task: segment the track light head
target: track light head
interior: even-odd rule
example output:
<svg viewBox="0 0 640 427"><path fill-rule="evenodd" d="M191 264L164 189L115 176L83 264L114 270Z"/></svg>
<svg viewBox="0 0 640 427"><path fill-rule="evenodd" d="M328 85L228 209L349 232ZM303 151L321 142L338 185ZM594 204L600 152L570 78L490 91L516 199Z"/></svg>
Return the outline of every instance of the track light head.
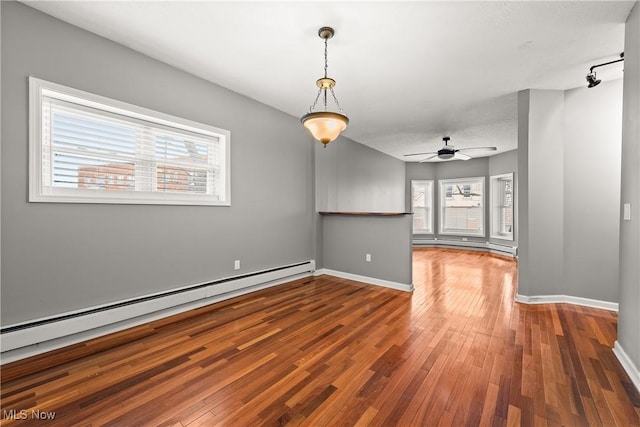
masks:
<svg viewBox="0 0 640 427"><path fill-rule="evenodd" d="M601 80L597 79L596 77L596 73L594 72L589 72L586 77L586 79L588 83L588 88L591 88L596 86L601 83Z"/></svg>

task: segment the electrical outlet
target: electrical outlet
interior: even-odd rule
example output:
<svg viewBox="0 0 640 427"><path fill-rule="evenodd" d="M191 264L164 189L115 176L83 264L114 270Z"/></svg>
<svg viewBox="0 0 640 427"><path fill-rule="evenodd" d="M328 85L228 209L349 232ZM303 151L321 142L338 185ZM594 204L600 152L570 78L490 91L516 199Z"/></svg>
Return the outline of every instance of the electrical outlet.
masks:
<svg viewBox="0 0 640 427"><path fill-rule="evenodd" d="M371 254L366 254L365 256L365 260L368 262L371 262Z"/></svg>
<svg viewBox="0 0 640 427"><path fill-rule="evenodd" d="M235 260L234 263L234 268L235 270L239 270L240 268L240 260Z"/></svg>
<svg viewBox="0 0 640 427"><path fill-rule="evenodd" d="M631 219L631 204L629 203L624 203L623 208L623 220L628 221L632 220Z"/></svg>

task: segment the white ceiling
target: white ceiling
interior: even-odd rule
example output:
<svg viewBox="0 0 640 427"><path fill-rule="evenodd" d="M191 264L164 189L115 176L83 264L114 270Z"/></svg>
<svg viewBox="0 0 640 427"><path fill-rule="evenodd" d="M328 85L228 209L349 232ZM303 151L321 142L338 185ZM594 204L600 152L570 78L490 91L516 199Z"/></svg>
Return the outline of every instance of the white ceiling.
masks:
<svg viewBox="0 0 640 427"><path fill-rule="evenodd" d="M405 153L433 151L442 146L441 136L450 135L456 148L497 146L500 153L517 147L516 92L528 88L565 90L585 85L585 76L590 66L618 58L624 43L624 24L634 1L558 1L388 2L188 2L184 1L48 2L24 1L32 7L295 116L305 114L316 95L315 80L323 74L323 43L316 31L325 24L334 27L337 35L329 41L329 76L338 81L334 92L351 121L345 136L403 160L418 161L420 157L403 158ZM598 68L598 78L605 80L623 77L621 64Z"/></svg>

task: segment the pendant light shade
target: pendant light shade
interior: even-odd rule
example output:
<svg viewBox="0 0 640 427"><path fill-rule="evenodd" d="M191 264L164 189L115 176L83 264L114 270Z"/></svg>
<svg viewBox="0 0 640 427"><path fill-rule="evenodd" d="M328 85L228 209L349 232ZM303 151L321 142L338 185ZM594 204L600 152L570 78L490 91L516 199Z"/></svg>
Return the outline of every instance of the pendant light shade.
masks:
<svg viewBox="0 0 640 427"><path fill-rule="evenodd" d="M330 27L321 27L318 32L319 37L324 40L324 55L325 59L324 68L324 76L316 81L316 84L319 89L316 97L307 114L303 115L301 119L302 124L309 132L313 138L321 142L325 147L330 142L336 139L346 128L349 122L348 118L340 106L333 89L336 83L333 79L327 76L328 63L327 62L327 40L334 36L334 30ZM327 102L329 93L330 93L339 111L335 112L327 110ZM315 111L316 105L321 97L324 109L320 111Z"/></svg>
<svg viewBox="0 0 640 427"><path fill-rule="evenodd" d="M349 121L348 117L342 114L326 111L308 113L301 117L301 121L304 127L309 131L313 138L319 141L325 145L334 140L346 129Z"/></svg>

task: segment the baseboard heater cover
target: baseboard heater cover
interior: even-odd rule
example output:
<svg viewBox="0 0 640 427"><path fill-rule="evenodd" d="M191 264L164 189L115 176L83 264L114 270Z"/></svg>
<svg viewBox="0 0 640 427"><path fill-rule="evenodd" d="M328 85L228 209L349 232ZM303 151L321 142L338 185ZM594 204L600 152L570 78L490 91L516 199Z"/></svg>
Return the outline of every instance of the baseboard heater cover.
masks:
<svg viewBox="0 0 640 427"><path fill-rule="evenodd" d="M415 246L430 247L438 247L461 248L486 251L493 253L515 257L517 257L517 247L488 242L467 240L468 241L458 240L428 239L413 239L411 243Z"/></svg>
<svg viewBox="0 0 640 427"><path fill-rule="evenodd" d="M230 298L256 290L276 285L295 278L310 275L315 271L315 260L298 263L226 278L113 303L88 308L4 327L0 331L1 350L3 354L10 351L103 327L180 306L184 306L185 310L173 310L169 315L194 308L190 303L202 302L200 306L226 299L220 297L226 295ZM127 324L120 329L132 326Z"/></svg>

